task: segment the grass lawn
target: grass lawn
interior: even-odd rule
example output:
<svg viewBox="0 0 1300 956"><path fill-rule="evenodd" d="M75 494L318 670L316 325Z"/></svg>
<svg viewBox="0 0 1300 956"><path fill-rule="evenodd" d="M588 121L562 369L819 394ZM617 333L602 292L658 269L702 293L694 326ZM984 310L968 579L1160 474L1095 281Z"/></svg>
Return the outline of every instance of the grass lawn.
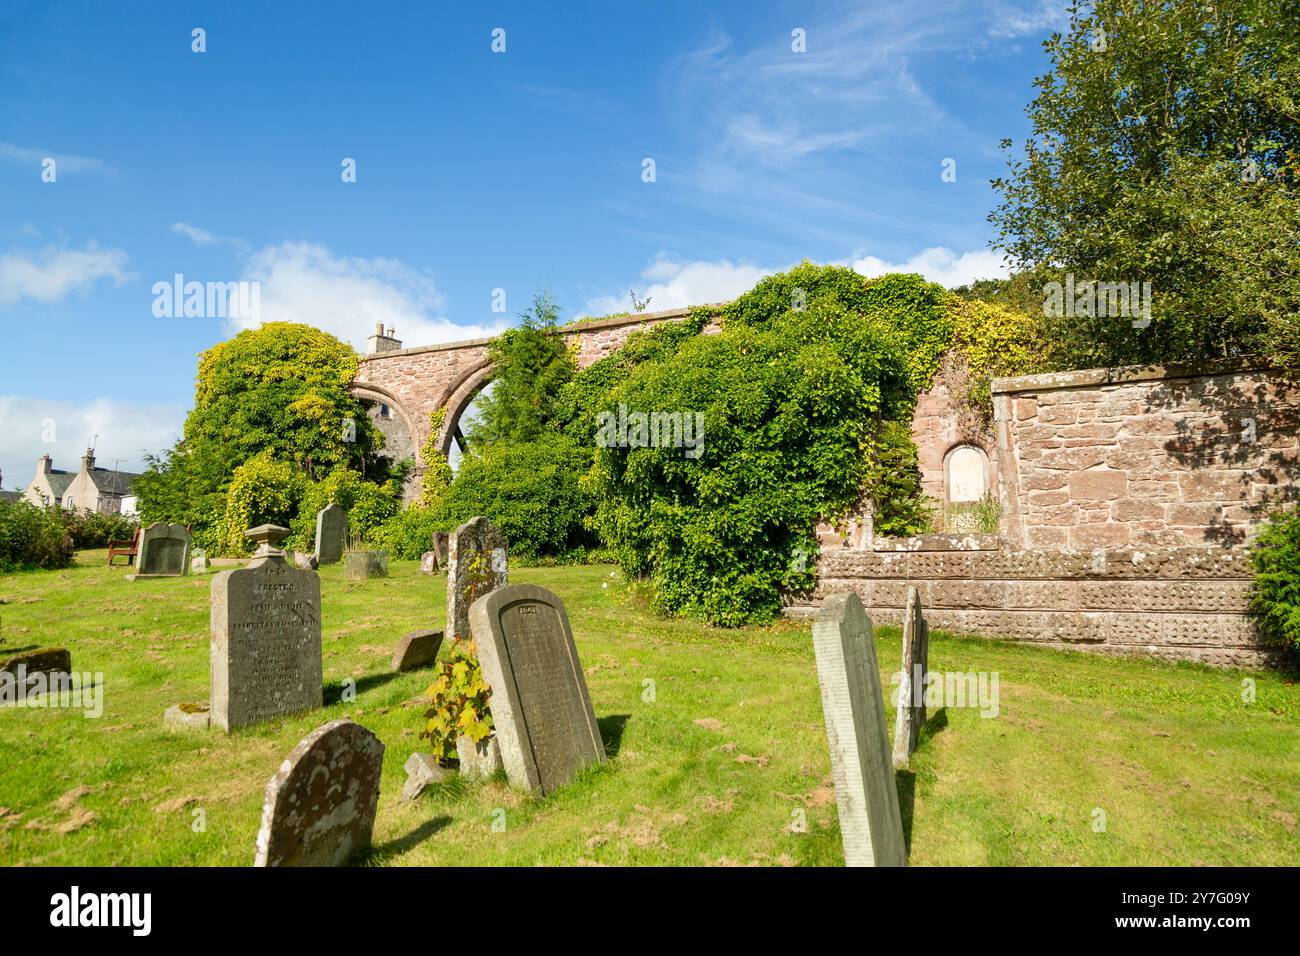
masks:
<svg viewBox="0 0 1300 956"><path fill-rule="evenodd" d="M511 569L512 580L550 587L565 600L611 761L541 801L519 795L498 780L478 785L450 784L412 804L401 799L405 760L418 749L425 673L391 674L387 668L394 643L408 630L444 626L446 577L423 577L414 562L393 562L390 579L345 584L338 564L322 571L326 708L230 734L164 730L161 714L170 704L208 699L208 576L131 582L99 552L83 552L72 570L0 576L0 658L28 646L67 646L76 671L103 673L103 715L91 720L77 710L0 707L0 857L4 864L249 865L266 782L298 740L327 720L351 717L374 731L387 746L372 865L677 864L839 865L842 859L809 627L790 623L727 631L652 616L609 567ZM971 707L932 713L909 771L897 775L912 865L1033 865L1296 864L1300 859L1300 689L1278 674L1233 671L1069 653L935 632L931 645L932 670L998 672L1000 714L989 720ZM876 634L883 684L900 659L899 630L881 627ZM1243 678L1258 683L1254 703L1242 702ZM356 680L356 700L340 701L344 680Z"/></svg>

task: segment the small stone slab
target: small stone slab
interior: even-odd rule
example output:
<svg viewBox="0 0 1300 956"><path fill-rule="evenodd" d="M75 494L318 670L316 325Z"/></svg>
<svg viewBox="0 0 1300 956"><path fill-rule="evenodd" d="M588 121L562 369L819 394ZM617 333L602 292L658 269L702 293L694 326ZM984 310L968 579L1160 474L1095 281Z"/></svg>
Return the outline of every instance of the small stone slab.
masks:
<svg viewBox="0 0 1300 956"><path fill-rule="evenodd" d="M257 835L255 866L342 866L370 844L379 794L384 746L371 731L349 720L336 720L317 728L294 748L267 784L260 830Z"/></svg>
<svg viewBox="0 0 1300 956"><path fill-rule="evenodd" d="M450 535L448 549L447 631L453 641L470 639L469 608L481 597L508 584L508 548L506 538L487 517L477 516L462 524Z"/></svg>
<svg viewBox="0 0 1300 956"><path fill-rule="evenodd" d="M436 659L445 634L441 631L423 630L408 633L399 642L393 656L391 666L394 671L403 672L430 666Z"/></svg>
<svg viewBox="0 0 1300 956"><path fill-rule="evenodd" d="M512 786L545 794L570 780L581 769L604 761L605 751L563 603L555 594L535 585L516 585L497 589L478 599L470 609L471 628L486 682L491 690L491 708L505 770Z"/></svg>
<svg viewBox="0 0 1300 956"><path fill-rule="evenodd" d="M895 777L892 765L884 703L870 621L857 594L836 594L826 598L813 626L813 640L846 866L906 866L906 853Z"/></svg>
<svg viewBox="0 0 1300 956"><path fill-rule="evenodd" d="M70 652L67 648L47 647L15 654L0 664L0 686L5 688L6 696L13 698L57 686L56 682L70 680L72 667Z"/></svg>
<svg viewBox="0 0 1300 956"><path fill-rule="evenodd" d="M907 592L903 628L902 663L899 686L892 759L895 769L908 767L911 753L916 750L920 730L926 719L925 695L928 666L928 624L923 616L918 588L909 585Z"/></svg>
<svg viewBox="0 0 1300 956"><path fill-rule="evenodd" d="M348 518L347 511L338 505L331 503L318 512L317 518L315 544L315 556L319 566L335 563L342 559L348 540Z"/></svg>
<svg viewBox="0 0 1300 956"><path fill-rule="evenodd" d="M210 725L210 710L207 704L182 703L171 706L164 712L164 725L178 729L208 729Z"/></svg>
<svg viewBox="0 0 1300 956"><path fill-rule="evenodd" d="M439 570L438 557L436 553L432 551L422 553L420 560L420 572L427 575L433 575Z"/></svg>
<svg viewBox="0 0 1300 956"><path fill-rule="evenodd" d="M131 580L145 578L188 575L190 569L190 560L191 537L189 531L181 524L154 523L141 531L135 573Z"/></svg>
<svg viewBox="0 0 1300 956"><path fill-rule="evenodd" d="M460 735L455 739L461 778L471 781L489 778L504 768L503 760L498 739L495 735L489 736L476 745L466 736Z"/></svg>
<svg viewBox="0 0 1300 956"><path fill-rule="evenodd" d="M416 800L431 786L446 782L452 775L452 771L442 767L432 754L414 753L405 763L404 768L408 776L402 792L403 798L409 801Z"/></svg>
<svg viewBox="0 0 1300 956"><path fill-rule="evenodd" d="M314 554L300 553L294 555L293 563L295 567L304 570L316 571L318 567L318 563Z"/></svg>
<svg viewBox="0 0 1300 956"><path fill-rule="evenodd" d="M388 573L388 556L386 551L348 551L344 559L344 576L346 580L356 581L365 580L374 577L386 577Z"/></svg>

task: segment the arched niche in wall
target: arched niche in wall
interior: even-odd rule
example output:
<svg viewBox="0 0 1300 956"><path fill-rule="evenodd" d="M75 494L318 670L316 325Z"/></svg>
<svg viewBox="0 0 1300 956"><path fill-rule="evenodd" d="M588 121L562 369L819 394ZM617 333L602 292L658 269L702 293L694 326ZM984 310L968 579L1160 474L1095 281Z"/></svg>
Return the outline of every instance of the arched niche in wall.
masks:
<svg viewBox="0 0 1300 956"><path fill-rule="evenodd" d="M945 501L950 504L971 504L982 500L989 490L990 478L989 460L985 451L977 445L961 444L950 449L945 456L944 471Z"/></svg>

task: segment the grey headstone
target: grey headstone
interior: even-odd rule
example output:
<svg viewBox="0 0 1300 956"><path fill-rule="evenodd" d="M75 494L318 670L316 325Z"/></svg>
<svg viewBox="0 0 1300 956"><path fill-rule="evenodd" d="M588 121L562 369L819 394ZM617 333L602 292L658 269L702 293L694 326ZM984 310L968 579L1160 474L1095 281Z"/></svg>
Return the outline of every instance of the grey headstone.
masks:
<svg viewBox="0 0 1300 956"><path fill-rule="evenodd" d="M903 628L902 665L899 685L892 759L895 768L906 768L911 754L916 748L920 730L926 719L925 696L928 667L928 625L923 616L918 589L914 586L908 586Z"/></svg>
<svg viewBox="0 0 1300 956"><path fill-rule="evenodd" d="M379 795L384 746L371 731L349 720L337 720L319 727L296 746L267 784L260 830L257 835L255 866L342 866L370 844Z"/></svg>
<svg viewBox="0 0 1300 956"><path fill-rule="evenodd" d="M894 772L891 761L884 703L870 622L859 598L853 594L838 594L826 598L813 626L813 639L846 866L906 866L906 852Z"/></svg>
<svg viewBox="0 0 1300 956"><path fill-rule="evenodd" d="M189 574L191 539L190 534L183 524L155 523L142 530L138 548L135 577L181 576Z"/></svg>
<svg viewBox="0 0 1300 956"><path fill-rule="evenodd" d="M192 573L204 573L210 568L210 562L205 549L193 549L191 553L190 568Z"/></svg>
<svg viewBox="0 0 1300 956"><path fill-rule="evenodd" d="M456 739L457 754L460 766L460 774L463 779L470 781L489 778L498 771L504 769L503 760L497 736L492 735L475 744L470 738L460 734Z"/></svg>
<svg viewBox="0 0 1300 956"><path fill-rule="evenodd" d="M408 776L402 792L404 800L412 801L418 799L429 786L445 782L453 773L440 766L436 757L431 754L414 753L403 766Z"/></svg>
<svg viewBox="0 0 1300 956"><path fill-rule="evenodd" d="M604 748L563 603L555 594L534 585L514 585L495 590L475 601L470 610L471 628L486 682L491 690L490 704L505 770L512 786L545 794L568 781L582 768L604 761Z"/></svg>
<svg viewBox="0 0 1300 956"><path fill-rule="evenodd" d="M211 708L213 726L229 731L281 715L323 706L320 607L320 579L315 573L289 567L282 555L266 544L245 568L219 572L211 584ZM270 535L288 534L286 529L259 530L252 531Z"/></svg>
<svg viewBox="0 0 1300 956"><path fill-rule="evenodd" d="M316 528L315 555L318 565L335 563L342 559L348 540L348 516L346 510L339 506L331 503L318 512Z"/></svg>
<svg viewBox="0 0 1300 956"><path fill-rule="evenodd" d="M447 633L453 641L470 639L469 609L474 602L492 591L508 585L507 552L508 545L504 536L489 519L478 515L463 524L450 534L448 552Z"/></svg>
<svg viewBox="0 0 1300 956"><path fill-rule="evenodd" d="M5 699L14 700L30 695L58 690L71 679L71 658L69 649L50 647L31 650L13 655L0 664L0 693Z"/></svg>
<svg viewBox="0 0 1300 956"><path fill-rule="evenodd" d="M435 661L444 637L443 631L422 630L406 634L398 644L393 656L391 666L394 671L405 672L429 666Z"/></svg>
<svg viewBox="0 0 1300 956"><path fill-rule="evenodd" d="M344 579L355 581L364 580L374 577L386 577L388 572L388 556L386 551L371 551L357 550L346 552L344 560Z"/></svg>
<svg viewBox="0 0 1300 956"><path fill-rule="evenodd" d="M449 553L449 532L434 531L431 536L432 552L436 557L439 569L443 569L447 568Z"/></svg>
<svg viewBox="0 0 1300 956"><path fill-rule="evenodd" d="M299 553L294 555L294 565L298 568L304 570L314 571L318 568L318 563L314 554Z"/></svg>
<svg viewBox="0 0 1300 956"><path fill-rule="evenodd" d="M420 560L420 571L425 574L431 575L437 572L439 568L436 552L431 551L422 553Z"/></svg>

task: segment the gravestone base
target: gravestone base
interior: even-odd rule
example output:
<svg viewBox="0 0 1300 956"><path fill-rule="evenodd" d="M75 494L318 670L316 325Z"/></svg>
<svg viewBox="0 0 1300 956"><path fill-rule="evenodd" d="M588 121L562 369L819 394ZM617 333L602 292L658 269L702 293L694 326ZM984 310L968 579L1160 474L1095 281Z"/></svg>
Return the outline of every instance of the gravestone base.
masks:
<svg viewBox="0 0 1300 956"><path fill-rule="evenodd" d="M344 557L344 579L351 581L360 581L375 577L386 577L388 573L388 556L386 551L348 551Z"/></svg>
<svg viewBox="0 0 1300 956"><path fill-rule="evenodd" d="M504 770L504 766L498 738L493 734L476 745L467 736L459 735L456 740L456 745L461 777L468 781L488 779L498 772Z"/></svg>
<svg viewBox="0 0 1300 956"><path fill-rule="evenodd" d="M210 726L210 711L209 704L183 703L171 706L165 711L163 719L165 725L172 728L186 730L200 729L207 730Z"/></svg>

